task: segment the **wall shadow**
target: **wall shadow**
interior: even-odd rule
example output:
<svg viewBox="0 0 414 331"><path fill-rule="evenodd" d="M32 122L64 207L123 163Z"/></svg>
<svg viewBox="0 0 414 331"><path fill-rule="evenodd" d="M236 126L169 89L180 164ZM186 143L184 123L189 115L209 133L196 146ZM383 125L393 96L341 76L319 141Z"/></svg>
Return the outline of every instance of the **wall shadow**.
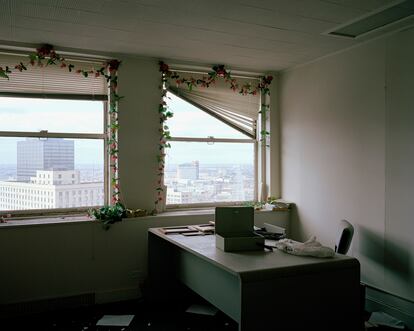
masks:
<svg viewBox="0 0 414 331"><path fill-rule="evenodd" d="M402 282L410 283L413 276L411 261L412 261L411 252L403 242L399 242L397 239L393 240L372 231L363 226L358 226L357 230L359 234L359 254L379 264L383 265L387 272L392 273L393 277L398 277Z"/></svg>

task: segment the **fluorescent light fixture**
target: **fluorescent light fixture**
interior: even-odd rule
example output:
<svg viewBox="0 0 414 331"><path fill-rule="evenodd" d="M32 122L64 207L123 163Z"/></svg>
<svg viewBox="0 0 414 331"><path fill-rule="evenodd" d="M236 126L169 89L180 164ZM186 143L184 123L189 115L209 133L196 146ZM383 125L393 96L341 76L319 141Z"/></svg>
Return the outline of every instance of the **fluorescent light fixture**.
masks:
<svg viewBox="0 0 414 331"><path fill-rule="evenodd" d="M392 26L397 27L397 23L400 23L414 17L414 1L409 0L400 1L394 2L390 5L379 9L345 24L339 26L334 29L324 33L324 34L334 36L349 38L354 39L364 35L373 33L375 31L379 30L383 31L384 29Z"/></svg>

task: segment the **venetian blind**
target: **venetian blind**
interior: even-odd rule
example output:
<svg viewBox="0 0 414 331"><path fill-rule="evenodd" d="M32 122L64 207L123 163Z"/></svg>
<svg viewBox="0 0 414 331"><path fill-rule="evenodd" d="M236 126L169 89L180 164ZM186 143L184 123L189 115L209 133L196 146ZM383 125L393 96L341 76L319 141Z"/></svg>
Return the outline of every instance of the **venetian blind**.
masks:
<svg viewBox="0 0 414 331"><path fill-rule="evenodd" d="M168 89L169 91L202 110L219 119L238 130L253 138L256 138L256 122L258 117L258 113L260 109L260 95L242 95L237 91L233 91L223 79L217 79L216 83L207 88L205 87L194 87L190 91L186 84L177 85L173 79L168 82ZM251 84L253 87L257 85L258 81L254 79L236 79L240 87L245 84ZM202 79L204 75L196 74L188 74L187 78L191 77L195 79Z"/></svg>
<svg viewBox="0 0 414 331"><path fill-rule="evenodd" d="M4 78L0 78L0 94L15 93L36 94L50 97L50 95L78 95L88 99L103 99L107 98L107 92L108 88L105 78L101 76L96 78L93 74L87 77L75 72L78 69L90 70L94 67L99 68L102 64L83 61L71 60L66 62L75 64L75 69L70 73L67 68L60 68L60 64L40 67L41 66L26 64L29 62L27 56L12 55L0 54L0 65L4 70L7 65L13 71L9 74L9 79ZM27 70L20 72L13 67L21 62L27 65Z"/></svg>

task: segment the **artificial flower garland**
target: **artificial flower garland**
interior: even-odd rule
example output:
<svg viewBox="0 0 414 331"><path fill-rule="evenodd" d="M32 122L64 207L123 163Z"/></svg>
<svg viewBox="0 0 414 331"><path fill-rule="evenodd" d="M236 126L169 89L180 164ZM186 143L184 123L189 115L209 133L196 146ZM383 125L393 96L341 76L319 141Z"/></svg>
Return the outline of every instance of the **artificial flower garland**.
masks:
<svg viewBox="0 0 414 331"><path fill-rule="evenodd" d="M161 73L161 100L158 108L160 125L159 131L160 135L159 145L158 147L159 151L157 157L158 165L156 193L155 207L152 213L156 215L158 204L165 203L163 195L165 189L163 183L165 164L165 149L171 147L169 141L171 138L169 128L165 123L169 118L173 117L173 113L169 110L165 99L168 87L168 80L170 79L175 81L176 86L186 86L190 91L194 88L212 88L218 79L224 80L228 85L231 90L242 95L256 95L260 93L263 95L270 95L270 91L269 87L273 79L270 75L261 77L260 81L254 86L250 84L240 84L236 79L232 77L231 72L226 69L224 65L215 65L207 75L197 79L190 76L189 78L181 77L176 71L171 71L168 65L161 60L159 63L159 70ZM269 109L269 105L262 103L259 113L264 116ZM265 137L269 135L268 131L262 129L260 141L266 145Z"/></svg>
<svg viewBox="0 0 414 331"><path fill-rule="evenodd" d="M112 198L112 204L117 205L121 205L120 194L118 163L119 156L118 149L118 132L119 128L118 111L118 101L122 98L118 93L118 77L117 72L121 62L115 59L106 61L98 68L94 68L87 70L75 67L75 65L66 61L60 54L56 53L52 45L47 44L35 50L36 52L28 55L29 60L28 63L21 62L17 64L12 68L8 66L4 68L0 67L0 78L9 79L9 75L15 70L21 72L27 70L31 66L37 66L42 67L52 65L58 65L63 69L82 75L86 78L93 74L96 77L104 77L108 85L109 92L109 124L107 129L108 141L108 151L110 158Z"/></svg>

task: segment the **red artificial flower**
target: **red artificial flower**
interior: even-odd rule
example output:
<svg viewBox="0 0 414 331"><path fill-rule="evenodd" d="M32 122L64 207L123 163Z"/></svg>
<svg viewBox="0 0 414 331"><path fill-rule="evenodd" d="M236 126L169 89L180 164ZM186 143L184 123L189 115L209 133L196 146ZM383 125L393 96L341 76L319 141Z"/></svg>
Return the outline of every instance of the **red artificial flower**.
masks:
<svg viewBox="0 0 414 331"><path fill-rule="evenodd" d="M62 62L60 66L61 68L65 68L67 66L66 63Z"/></svg>
<svg viewBox="0 0 414 331"><path fill-rule="evenodd" d="M21 64L15 65L15 69L19 70L21 72L24 70L26 70L26 67L22 64L24 63L19 63ZM0 70L2 70L1 67Z"/></svg>
<svg viewBox="0 0 414 331"><path fill-rule="evenodd" d="M163 73L167 73L169 70L169 66L165 63L162 61L160 61L159 64L159 71Z"/></svg>
<svg viewBox="0 0 414 331"><path fill-rule="evenodd" d="M268 77L263 77L262 81L264 85L265 84L267 85L271 84L272 80L273 80L273 76L266 76Z"/></svg>
<svg viewBox="0 0 414 331"><path fill-rule="evenodd" d="M121 63L121 61L114 59L112 60L110 60L106 62L106 66L110 72L112 72L118 70L119 67Z"/></svg>
<svg viewBox="0 0 414 331"><path fill-rule="evenodd" d="M225 77L229 78L229 75L224 66L225 65L217 65L213 67L213 69L217 75L217 76L221 77Z"/></svg>
<svg viewBox="0 0 414 331"><path fill-rule="evenodd" d="M46 44L36 50L39 57L43 57L51 55L52 52L55 56L56 54L53 49L53 46L49 44Z"/></svg>

